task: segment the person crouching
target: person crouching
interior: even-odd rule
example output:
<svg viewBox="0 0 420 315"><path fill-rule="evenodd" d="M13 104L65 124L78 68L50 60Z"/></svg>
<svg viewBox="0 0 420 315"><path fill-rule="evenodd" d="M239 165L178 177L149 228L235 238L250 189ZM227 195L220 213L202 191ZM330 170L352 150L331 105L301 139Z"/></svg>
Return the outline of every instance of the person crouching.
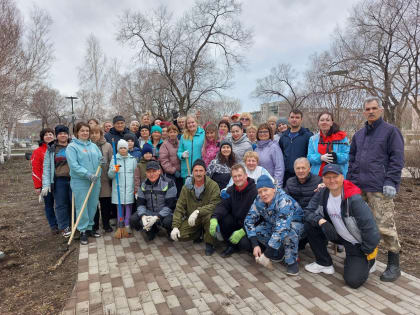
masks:
<svg viewBox="0 0 420 315"><path fill-rule="evenodd" d="M279 187L275 187L271 178L266 175L262 175L257 181L258 195L251 207L245 221L245 227L247 235L251 242L253 249L253 254L257 263L261 264L269 269L273 269L272 261L281 261L284 257L284 260L287 265L287 274L295 276L299 274L298 257L298 248L299 240L302 236L304 230L303 219L303 210L295 200L288 195ZM263 253L261 247L265 248Z"/></svg>
<svg viewBox="0 0 420 315"><path fill-rule="evenodd" d="M154 239L159 230L159 225L166 229L169 237L172 227L172 221L173 213L176 203L177 192L175 184L172 180L162 175L161 167L157 161L149 161L146 165L146 175L147 179L143 181L138 191L137 204L137 212L132 215L130 221L130 226L138 230L143 229L145 230L149 241Z"/></svg>

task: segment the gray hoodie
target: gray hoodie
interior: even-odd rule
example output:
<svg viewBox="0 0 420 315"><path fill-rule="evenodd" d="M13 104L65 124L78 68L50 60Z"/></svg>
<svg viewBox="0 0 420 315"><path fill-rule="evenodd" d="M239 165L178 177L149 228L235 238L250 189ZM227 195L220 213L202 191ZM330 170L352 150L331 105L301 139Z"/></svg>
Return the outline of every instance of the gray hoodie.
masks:
<svg viewBox="0 0 420 315"><path fill-rule="evenodd" d="M232 143L232 149L236 156L236 161L241 162L246 152L251 151L253 151L252 145L246 134L243 134L239 139L235 141L232 137L229 139Z"/></svg>

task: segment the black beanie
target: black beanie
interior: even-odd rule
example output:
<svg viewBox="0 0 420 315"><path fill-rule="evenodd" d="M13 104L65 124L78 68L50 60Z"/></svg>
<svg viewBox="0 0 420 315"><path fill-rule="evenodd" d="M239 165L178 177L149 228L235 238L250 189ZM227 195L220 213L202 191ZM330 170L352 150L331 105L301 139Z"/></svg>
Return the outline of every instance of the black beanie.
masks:
<svg viewBox="0 0 420 315"><path fill-rule="evenodd" d="M118 115L114 117L113 120L113 124L114 124L119 121L121 121L125 122L125 120L123 116L119 115Z"/></svg>
<svg viewBox="0 0 420 315"><path fill-rule="evenodd" d="M69 128L67 126L63 125L57 125L55 128L55 135L57 135L61 132L64 132L68 134L69 136Z"/></svg>
<svg viewBox="0 0 420 315"><path fill-rule="evenodd" d="M198 166L202 166L206 171L206 166L205 162L201 159L197 159L193 164L192 169L193 171L194 167Z"/></svg>
<svg viewBox="0 0 420 315"><path fill-rule="evenodd" d="M127 140L132 140L134 143L136 138L135 135L130 132L131 133L126 133L124 136L124 140L129 141Z"/></svg>
<svg viewBox="0 0 420 315"><path fill-rule="evenodd" d="M222 148L222 146L226 145L230 146L230 147L233 152L232 143L228 140L224 139L220 144L220 148Z"/></svg>

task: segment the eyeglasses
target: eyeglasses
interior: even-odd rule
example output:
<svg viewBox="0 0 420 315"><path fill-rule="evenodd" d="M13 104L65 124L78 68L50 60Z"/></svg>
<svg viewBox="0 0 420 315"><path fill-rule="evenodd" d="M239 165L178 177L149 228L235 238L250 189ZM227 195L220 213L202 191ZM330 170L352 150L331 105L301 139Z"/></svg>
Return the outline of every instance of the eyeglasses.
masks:
<svg viewBox="0 0 420 315"><path fill-rule="evenodd" d="M269 134L269 131L267 130L261 130L257 132L260 134Z"/></svg>
<svg viewBox="0 0 420 315"><path fill-rule="evenodd" d="M247 118L240 118L241 121L248 121L251 119Z"/></svg>

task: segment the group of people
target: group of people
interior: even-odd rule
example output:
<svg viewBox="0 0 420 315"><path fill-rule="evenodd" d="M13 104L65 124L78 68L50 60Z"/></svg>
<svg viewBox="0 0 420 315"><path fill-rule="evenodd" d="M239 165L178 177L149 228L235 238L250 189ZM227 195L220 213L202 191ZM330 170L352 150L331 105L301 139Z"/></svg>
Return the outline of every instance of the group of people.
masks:
<svg viewBox="0 0 420 315"><path fill-rule="evenodd" d="M127 129L124 117L118 116L100 126L96 119L77 123L71 142L68 128L61 125L41 130L40 146L32 155L34 187L44 199L47 219L52 231L67 237L71 234L70 210L73 197L77 217L91 187L86 208L77 227L81 244L88 244L88 237L99 237L99 217L105 232L111 232L116 216L116 205L121 204L124 225L131 234L131 229L143 230L151 242L163 227L171 241L205 241L205 255L213 255L217 241L226 242L226 247L220 255L227 257L238 251L249 251L258 263L272 270L274 262L284 262L288 275L297 275L299 271L298 251L309 243L316 260L304 268L311 273L335 273L332 260L327 250L328 241L343 246L345 251L344 280L349 286L356 288L362 285L375 268L376 255L381 237L388 252L388 266L381 276L381 281L394 281L400 276L399 257L400 246L394 220L394 208L393 199L398 190L404 161L404 141L399 130L382 119L382 107L379 98L371 97L364 101L365 126L354 135L350 144L346 133L339 128L330 112L321 112L318 117L319 132L314 134L303 126L303 113L299 110L292 110L287 118L272 117L257 127L252 124L252 116L248 113L225 116L218 122L199 122L196 116L181 117L170 122L160 118L152 120L149 114L142 115L140 122L132 121Z"/></svg>

